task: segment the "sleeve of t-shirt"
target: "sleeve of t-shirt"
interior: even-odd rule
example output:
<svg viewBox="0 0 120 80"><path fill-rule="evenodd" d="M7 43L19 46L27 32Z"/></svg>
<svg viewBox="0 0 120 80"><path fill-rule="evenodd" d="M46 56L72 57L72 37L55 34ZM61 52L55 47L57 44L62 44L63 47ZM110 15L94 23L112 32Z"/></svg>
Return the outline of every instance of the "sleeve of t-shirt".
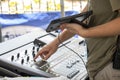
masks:
<svg viewBox="0 0 120 80"><path fill-rule="evenodd" d="M120 9L120 0L110 0L110 1L113 11L118 10Z"/></svg>

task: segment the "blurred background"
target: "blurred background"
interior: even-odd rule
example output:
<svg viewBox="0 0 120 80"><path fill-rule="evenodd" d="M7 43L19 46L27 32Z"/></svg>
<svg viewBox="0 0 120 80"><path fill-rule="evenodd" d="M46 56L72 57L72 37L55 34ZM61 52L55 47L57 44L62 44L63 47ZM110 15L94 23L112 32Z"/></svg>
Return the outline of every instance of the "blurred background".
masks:
<svg viewBox="0 0 120 80"><path fill-rule="evenodd" d="M46 29L47 25L49 24L51 20L62 17L67 16L68 16L80 13L81 11L85 6L87 2L87 0L0 0L0 28L1 32L0 37L1 35L0 40L1 42L12 39L14 38L30 32L37 29L41 28Z"/></svg>
<svg viewBox="0 0 120 80"><path fill-rule="evenodd" d="M65 4L64 5L64 10L67 11L72 10L80 12L84 7L84 4L85 6L87 0L1 0L0 5L0 13L10 14L14 14L27 13L43 12L44 11L60 11L61 9L61 5Z"/></svg>

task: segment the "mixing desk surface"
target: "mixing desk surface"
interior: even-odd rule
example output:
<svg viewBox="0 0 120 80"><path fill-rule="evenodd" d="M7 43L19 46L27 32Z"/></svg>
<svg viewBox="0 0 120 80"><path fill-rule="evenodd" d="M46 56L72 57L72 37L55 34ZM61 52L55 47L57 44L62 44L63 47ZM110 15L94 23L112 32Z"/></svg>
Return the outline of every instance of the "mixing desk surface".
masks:
<svg viewBox="0 0 120 80"><path fill-rule="evenodd" d="M4 42L0 44L0 69L5 75L5 71L2 70L6 70L7 72L8 73L7 76L37 76L48 77L63 76L67 77L69 79L78 80L83 79L86 77L87 73L85 66L85 65L87 61L87 54L86 45L84 39L76 38L72 38L61 44L58 49L47 61L43 61L40 57L38 58L37 59L35 63L33 60L33 58L41 48L52 41L55 37L52 35L48 33L47 33L43 30L37 30L39 31L32 32L16 38L9 41ZM10 75L8 72L11 72L15 74L11 75ZM2 76L4 76L3 74Z"/></svg>

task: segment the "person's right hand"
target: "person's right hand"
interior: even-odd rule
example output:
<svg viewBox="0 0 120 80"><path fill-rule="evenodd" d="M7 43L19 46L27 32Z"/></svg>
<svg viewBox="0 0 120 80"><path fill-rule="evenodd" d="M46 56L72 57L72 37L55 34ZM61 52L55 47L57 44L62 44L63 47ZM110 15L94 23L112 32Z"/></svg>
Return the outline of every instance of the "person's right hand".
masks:
<svg viewBox="0 0 120 80"><path fill-rule="evenodd" d="M55 53L58 48L58 45L54 42L49 43L51 44L46 45L39 51L38 52L36 56L34 58L34 62L38 57L39 55L43 60L47 60L53 53Z"/></svg>

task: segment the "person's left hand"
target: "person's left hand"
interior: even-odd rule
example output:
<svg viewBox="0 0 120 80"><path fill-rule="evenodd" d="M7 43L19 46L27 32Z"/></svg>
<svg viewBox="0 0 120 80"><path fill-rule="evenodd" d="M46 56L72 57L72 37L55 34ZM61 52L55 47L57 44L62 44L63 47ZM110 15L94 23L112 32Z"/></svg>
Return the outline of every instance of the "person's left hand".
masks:
<svg viewBox="0 0 120 80"><path fill-rule="evenodd" d="M68 31L74 34L82 35L81 34L83 30L84 32L85 28L84 29L81 25L74 23L63 23L65 24L61 24L60 27L61 30L67 29Z"/></svg>

